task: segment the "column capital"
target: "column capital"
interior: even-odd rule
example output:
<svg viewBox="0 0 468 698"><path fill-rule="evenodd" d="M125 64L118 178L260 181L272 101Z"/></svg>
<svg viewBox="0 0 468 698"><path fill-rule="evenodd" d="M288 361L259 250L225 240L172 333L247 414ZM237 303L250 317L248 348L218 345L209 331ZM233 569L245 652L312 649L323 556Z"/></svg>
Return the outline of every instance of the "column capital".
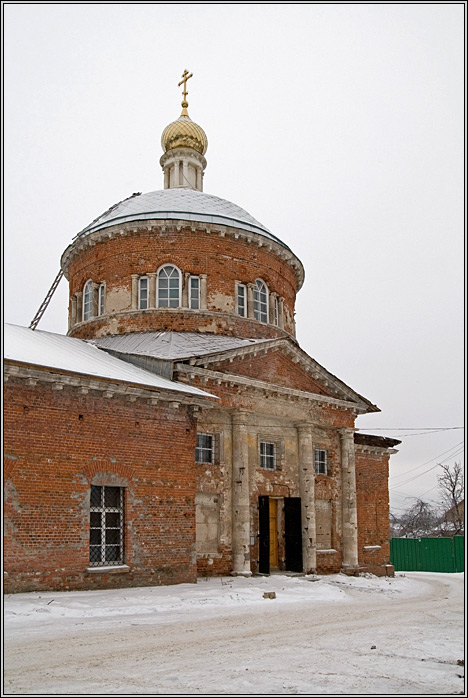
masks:
<svg viewBox="0 0 468 698"><path fill-rule="evenodd" d="M295 428L299 430L311 430L314 426L315 425L311 422L307 422L303 421L305 422L298 422L294 424Z"/></svg>
<svg viewBox="0 0 468 698"><path fill-rule="evenodd" d="M237 425L247 425L248 420L249 412L245 410L237 410L231 413L231 418L232 424Z"/></svg>

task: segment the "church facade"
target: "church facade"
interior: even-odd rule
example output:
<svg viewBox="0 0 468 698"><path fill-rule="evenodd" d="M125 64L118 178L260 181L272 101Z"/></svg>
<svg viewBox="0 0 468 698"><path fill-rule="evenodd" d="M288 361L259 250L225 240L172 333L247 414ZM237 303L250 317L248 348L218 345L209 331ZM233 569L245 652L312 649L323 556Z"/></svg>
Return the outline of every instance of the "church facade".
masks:
<svg viewBox="0 0 468 698"><path fill-rule="evenodd" d="M9 588L14 591L41 588L88 588L195 581L198 576L268 574L276 570L307 574L331 572L393 574L389 553L388 466L398 440L359 433L355 426L356 417L379 409L315 361L299 346L295 334L295 300L305 278L302 263L284 242L236 204L202 192L207 136L188 116L186 71L181 116L162 131L164 190L133 195L111 208L77 235L62 256L61 264L70 291L68 342L87 355L81 372L65 366L63 356L51 367L47 357L38 363L30 345L41 332L23 329L22 340L29 349L22 356L18 338L6 360L12 417L6 449L6 567ZM117 378L109 379L109 370L85 368L97 356L114 364ZM40 483L45 498L54 500L47 507L32 503L31 482ZM50 533L35 537L37 526ZM52 478L46 485L43 466Z"/></svg>

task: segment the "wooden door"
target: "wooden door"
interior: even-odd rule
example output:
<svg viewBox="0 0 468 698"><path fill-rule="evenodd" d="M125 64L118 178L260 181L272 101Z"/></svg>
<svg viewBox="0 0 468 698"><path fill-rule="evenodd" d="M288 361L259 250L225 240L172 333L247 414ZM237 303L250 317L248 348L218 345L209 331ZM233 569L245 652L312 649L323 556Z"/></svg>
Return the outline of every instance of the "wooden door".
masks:
<svg viewBox="0 0 468 698"><path fill-rule="evenodd" d="M279 560L278 549L278 500L270 498L269 501L269 524L270 546L270 568L277 568Z"/></svg>

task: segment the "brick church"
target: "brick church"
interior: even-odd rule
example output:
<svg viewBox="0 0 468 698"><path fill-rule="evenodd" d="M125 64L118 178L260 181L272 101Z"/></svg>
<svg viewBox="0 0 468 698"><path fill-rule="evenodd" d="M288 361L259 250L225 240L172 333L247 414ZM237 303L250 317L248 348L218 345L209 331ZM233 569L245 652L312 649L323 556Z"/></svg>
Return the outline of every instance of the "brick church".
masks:
<svg viewBox="0 0 468 698"><path fill-rule="evenodd" d="M196 582L197 576L269 574L275 571L324 574L332 572L394 574L389 559L388 460L399 440L356 432L356 416L380 410L309 356L295 340L295 298L304 281L304 267L288 245L235 203L202 192L208 137L188 115L187 84L190 74L182 75L183 95L181 116L165 128L162 135L164 190L135 194L108 209L74 238L61 257L61 270L69 284L68 336L10 325L5 327L4 440L4 554L5 592L86 589Z"/></svg>

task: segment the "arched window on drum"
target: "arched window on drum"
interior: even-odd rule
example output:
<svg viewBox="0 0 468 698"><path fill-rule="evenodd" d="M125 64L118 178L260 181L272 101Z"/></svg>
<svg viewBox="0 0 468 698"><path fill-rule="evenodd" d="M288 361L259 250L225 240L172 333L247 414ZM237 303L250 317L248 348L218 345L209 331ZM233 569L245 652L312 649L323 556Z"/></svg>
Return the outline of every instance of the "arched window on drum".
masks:
<svg viewBox="0 0 468 698"><path fill-rule="evenodd" d="M256 279L254 286L254 316L256 320L264 323L268 323L268 289L265 283L260 279Z"/></svg>
<svg viewBox="0 0 468 698"><path fill-rule="evenodd" d="M165 265L158 271L157 280L157 308L177 308L181 306L181 275L179 269L172 265Z"/></svg>
<svg viewBox="0 0 468 698"><path fill-rule="evenodd" d="M92 317L93 313L93 280L88 280L84 286L83 295L83 310L82 317L83 321L86 321Z"/></svg>

